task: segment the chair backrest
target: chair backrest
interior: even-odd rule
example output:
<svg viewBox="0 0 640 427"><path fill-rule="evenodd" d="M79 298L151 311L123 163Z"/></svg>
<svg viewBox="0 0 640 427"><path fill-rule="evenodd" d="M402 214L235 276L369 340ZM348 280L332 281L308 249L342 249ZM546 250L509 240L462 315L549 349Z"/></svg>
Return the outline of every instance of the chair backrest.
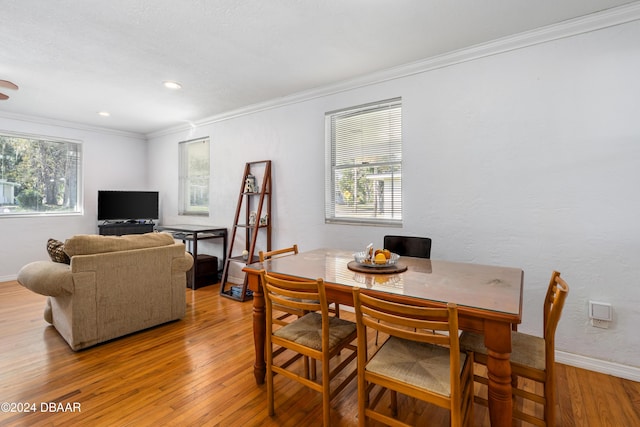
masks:
<svg viewBox="0 0 640 427"><path fill-rule="evenodd" d="M360 288L354 288L353 291L358 340L366 340L366 328L371 328L396 337L419 342L448 346L450 350L451 384L452 398L459 397L460 389L460 353L458 329L458 314L456 304L448 303L446 307L440 308L432 308L396 303L363 293ZM367 348L366 343L359 342L358 348ZM368 361L368 356L366 352L361 356L360 351L358 357L363 357ZM448 334L438 333L445 330Z"/></svg>
<svg viewBox="0 0 640 427"><path fill-rule="evenodd" d="M559 271L553 271L551 278L543 305L544 327L543 331L547 349L553 349L554 347L556 329L561 315L565 300L569 291L569 287L565 280L561 278Z"/></svg>
<svg viewBox="0 0 640 427"><path fill-rule="evenodd" d="M262 262L265 260L270 259L277 256L284 256L289 255L298 254L298 248L296 243L293 246L276 250L270 251L259 251L259 261Z"/></svg>
<svg viewBox="0 0 640 427"><path fill-rule="evenodd" d="M429 259L431 250L432 239L427 237L416 237L392 235L386 235L384 238L384 248L401 256L409 256Z"/></svg>
<svg viewBox="0 0 640 427"><path fill-rule="evenodd" d="M328 312L328 306L323 279L311 280L287 280L268 274L265 270L261 270L260 273L264 294L267 318L267 333L269 334L271 330L272 322L277 324L273 314L273 307L280 311L284 308L285 310L309 312L320 312L322 315L323 337L323 346L328 344L329 337L328 332L329 321ZM324 335L326 331L326 344Z"/></svg>

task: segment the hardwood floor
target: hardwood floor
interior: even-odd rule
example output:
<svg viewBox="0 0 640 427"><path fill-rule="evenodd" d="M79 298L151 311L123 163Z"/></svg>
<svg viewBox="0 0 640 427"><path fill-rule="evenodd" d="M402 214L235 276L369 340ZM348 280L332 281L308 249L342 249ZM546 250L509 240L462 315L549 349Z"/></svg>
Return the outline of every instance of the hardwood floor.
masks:
<svg viewBox="0 0 640 427"><path fill-rule="evenodd" d="M187 314L184 319L74 353L57 333L42 317L45 297L33 293L12 282L0 283L0 401L3 405L0 420L1 426L56 426L60 425L123 426L321 426L321 400L317 393L284 378L276 377L276 416L270 419L266 412L265 386L256 386L253 375L252 305L218 297L218 284L193 291L187 289ZM640 426L640 383L633 382L560 364L558 369L559 419L562 426ZM400 418L418 425L448 425L448 414L444 411L405 399L400 401ZM332 426L357 426L357 391L355 380L332 403ZM487 409L475 405L476 426L489 426ZM3 402L9 402L15 410L27 403L35 412L7 412Z"/></svg>

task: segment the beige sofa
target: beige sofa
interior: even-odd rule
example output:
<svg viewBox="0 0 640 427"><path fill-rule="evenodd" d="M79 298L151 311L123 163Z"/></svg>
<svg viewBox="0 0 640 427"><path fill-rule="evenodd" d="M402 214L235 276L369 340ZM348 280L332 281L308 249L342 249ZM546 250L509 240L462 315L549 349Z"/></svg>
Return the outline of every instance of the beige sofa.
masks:
<svg viewBox="0 0 640 427"><path fill-rule="evenodd" d="M182 318L186 309L186 273L193 264L193 257L186 252L184 244L175 242L171 235L164 233L146 233L148 234L117 236L77 235L64 242L64 252L70 257L70 265L51 261L38 261L25 265L18 274L18 283L33 291L48 296L44 319L52 324L73 350L78 350L160 324Z"/></svg>

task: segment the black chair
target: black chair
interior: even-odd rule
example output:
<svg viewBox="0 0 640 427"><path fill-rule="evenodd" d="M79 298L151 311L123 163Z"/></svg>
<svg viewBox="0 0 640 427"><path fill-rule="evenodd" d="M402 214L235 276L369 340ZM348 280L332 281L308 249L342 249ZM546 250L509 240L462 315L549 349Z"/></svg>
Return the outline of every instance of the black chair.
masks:
<svg viewBox="0 0 640 427"><path fill-rule="evenodd" d="M432 239L427 237L416 237L392 235L386 235L384 238L384 243L383 247L401 256L407 256L423 258L430 258Z"/></svg>

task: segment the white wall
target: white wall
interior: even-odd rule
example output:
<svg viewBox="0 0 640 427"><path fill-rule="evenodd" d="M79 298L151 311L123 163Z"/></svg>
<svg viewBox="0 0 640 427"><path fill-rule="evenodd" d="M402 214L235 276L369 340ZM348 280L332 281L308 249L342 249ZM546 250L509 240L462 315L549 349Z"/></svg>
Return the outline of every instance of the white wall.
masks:
<svg viewBox="0 0 640 427"><path fill-rule="evenodd" d="M432 258L520 267L526 272L522 331L541 334L541 302L553 269L560 270L572 288L557 335L557 350L639 368L640 340L634 326L640 322L640 237L638 184L640 180L640 122L637 117L640 106L640 22L630 23L535 45L405 77L235 117L215 119L195 129L152 137L150 148L149 180L166 193L162 214L165 222L206 223L231 227L244 163L271 158L274 168L273 247L280 247L296 242L304 250L326 246L356 250L371 242L381 243L383 234L396 233L433 237ZM362 227L324 224L324 112L399 96L403 98L404 160L404 228ZM177 217L177 142L201 136L211 136L212 169L211 216L207 219ZM615 318L609 330L591 328L587 316L588 299L612 303Z"/></svg>
<svg viewBox="0 0 640 427"><path fill-rule="evenodd" d="M147 143L144 137L121 132L103 131L75 124L46 121L35 118L10 118L6 116L0 116L0 130L44 136L77 140L82 141L84 214L71 216L7 217L0 218L0 234L2 241L0 248L0 281L14 280L22 266L29 262L42 259L49 259L46 249L46 242L50 237L63 241L75 234L97 233L97 193L99 189L147 189Z"/></svg>

